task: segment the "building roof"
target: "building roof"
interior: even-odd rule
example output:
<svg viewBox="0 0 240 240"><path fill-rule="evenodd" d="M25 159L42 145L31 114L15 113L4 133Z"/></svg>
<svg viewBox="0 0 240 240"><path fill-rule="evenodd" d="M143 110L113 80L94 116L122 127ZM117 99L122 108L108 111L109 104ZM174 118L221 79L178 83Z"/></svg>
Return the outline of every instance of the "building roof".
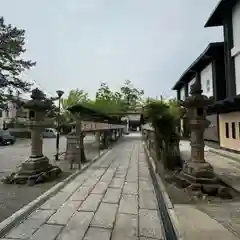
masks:
<svg viewBox="0 0 240 240"><path fill-rule="evenodd" d="M239 0L221 0L216 7L210 16L205 25L205 27L223 26L223 20L224 16L228 11L226 10L232 10L232 9L237 2Z"/></svg>
<svg viewBox="0 0 240 240"><path fill-rule="evenodd" d="M82 119L85 120L100 122L117 123L121 123L121 122L117 117L111 116L108 115L99 111L93 109L89 107L85 106L82 104L77 104L68 108L69 111L73 114L74 114L80 113Z"/></svg>
<svg viewBox="0 0 240 240"><path fill-rule="evenodd" d="M202 53L187 69L173 87L172 90L177 90L181 88L184 84L189 82L197 71L200 71L206 67L211 61L215 57L221 54L223 55L224 53L224 43L222 42L216 42L214 43L210 43L207 47Z"/></svg>
<svg viewBox="0 0 240 240"><path fill-rule="evenodd" d="M235 95L237 96L227 98L223 100L218 101L213 104L208 106L207 110L208 114L223 113L227 113L231 112L238 111L240 110L240 95Z"/></svg>

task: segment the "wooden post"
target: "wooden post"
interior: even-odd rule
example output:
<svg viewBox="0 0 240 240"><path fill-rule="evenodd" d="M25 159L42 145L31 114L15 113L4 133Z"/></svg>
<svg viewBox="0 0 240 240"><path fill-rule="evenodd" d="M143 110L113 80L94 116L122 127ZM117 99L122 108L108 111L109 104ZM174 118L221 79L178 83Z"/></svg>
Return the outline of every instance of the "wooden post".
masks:
<svg viewBox="0 0 240 240"><path fill-rule="evenodd" d="M81 118L80 118L76 120L76 133L77 143L79 150L79 156L78 165L78 169L81 169L81 163L82 161L81 157L82 159L82 154L81 154L83 149L82 132L82 125Z"/></svg>
<svg viewBox="0 0 240 240"><path fill-rule="evenodd" d="M95 132L95 138L97 143L98 151L99 157L101 152L100 146L101 148L101 143L100 139L101 133L102 132L99 131Z"/></svg>

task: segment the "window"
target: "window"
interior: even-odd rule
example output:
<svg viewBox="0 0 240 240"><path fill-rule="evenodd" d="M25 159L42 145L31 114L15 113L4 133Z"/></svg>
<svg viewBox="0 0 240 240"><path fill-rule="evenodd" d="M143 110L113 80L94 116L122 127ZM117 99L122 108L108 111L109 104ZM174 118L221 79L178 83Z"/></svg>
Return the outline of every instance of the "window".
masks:
<svg viewBox="0 0 240 240"><path fill-rule="evenodd" d="M229 124L227 123L225 123L225 137L228 138L229 138Z"/></svg>
<svg viewBox="0 0 240 240"><path fill-rule="evenodd" d="M236 139L236 131L235 122L232 122L232 138L235 139Z"/></svg>

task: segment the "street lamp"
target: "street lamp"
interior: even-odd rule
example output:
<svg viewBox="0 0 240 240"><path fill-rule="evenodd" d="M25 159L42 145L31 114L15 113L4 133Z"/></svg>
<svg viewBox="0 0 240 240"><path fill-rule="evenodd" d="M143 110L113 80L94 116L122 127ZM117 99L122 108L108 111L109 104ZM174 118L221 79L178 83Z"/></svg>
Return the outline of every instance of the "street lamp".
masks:
<svg viewBox="0 0 240 240"><path fill-rule="evenodd" d="M57 124L57 129L56 144L56 152L55 159L56 161L59 160L59 147L60 131L59 127L60 123L59 121L60 119L60 112L61 114L60 109L61 97L63 96L64 92L61 90L57 90L56 92L58 96L57 101L58 99L58 109Z"/></svg>

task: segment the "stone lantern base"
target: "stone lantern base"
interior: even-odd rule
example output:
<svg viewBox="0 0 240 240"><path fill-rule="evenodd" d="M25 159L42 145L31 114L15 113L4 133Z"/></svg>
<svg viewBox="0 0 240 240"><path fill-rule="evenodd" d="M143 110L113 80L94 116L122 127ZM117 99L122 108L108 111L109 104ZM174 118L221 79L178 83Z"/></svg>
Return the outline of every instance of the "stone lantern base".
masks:
<svg viewBox="0 0 240 240"><path fill-rule="evenodd" d="M212 167L209 163L205 162L201 163L195 162L187 162L183 167L182 171L175 175L175 180L172 180L176 183L177 182L178 187L186 188L192 192L193 192L205 194L212 196L217 196L223 198L228 198L226 199L232 198L232 196L228 188L224 185L222 183L219 178L215 175Z"/></svg>
<svg viewBox="0 0 240 240"><path fill-rule="evenodd" d="M54 179L60 175L62 171L59 167L51 165L48 158L44 156L41 157L34 158L30 158L26 161L22 163L18 171L3 179L2 180L3 183L10 184L24 184L33 185L38 183L42 183Z"/></svg>
<svg viewBox="0 0 240 240"><path fill-rule="evenodd" d="M186 181L189 185L193 185L197 186L202 187L206 185L216 185L216 188L220 183L219 179L215 176L212 166L208 163L206 162L201 163L197 162L186 162L183 167L182 171L178 174L178 177L184 181Z"/></svg>
<svg viewBox="0 0 240 240"><path fill-rule="evenodd" d="M198 183L211 183L218 182L218 180L213 171L213 168L209 163L205 162L201 163L197 162L189 162L184 164L183 169L181 173L182 176L184 176L191 181L195 181Z"/></svg>

